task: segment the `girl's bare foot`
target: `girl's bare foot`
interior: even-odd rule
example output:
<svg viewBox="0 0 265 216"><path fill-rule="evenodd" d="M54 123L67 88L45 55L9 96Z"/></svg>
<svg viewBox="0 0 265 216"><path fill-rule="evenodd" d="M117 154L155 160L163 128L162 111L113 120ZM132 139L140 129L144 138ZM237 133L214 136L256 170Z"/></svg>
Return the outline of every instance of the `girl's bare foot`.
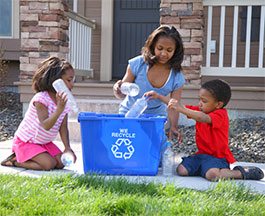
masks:
<svg viewBox="0 0 265 216"><path fill-rule="evenodd" d="M2 164L0 165L5 166L16 167L16 164L14 163L18 162L16 160L16 156L14 152L13 154L12 154L0 163Z"/></svg>

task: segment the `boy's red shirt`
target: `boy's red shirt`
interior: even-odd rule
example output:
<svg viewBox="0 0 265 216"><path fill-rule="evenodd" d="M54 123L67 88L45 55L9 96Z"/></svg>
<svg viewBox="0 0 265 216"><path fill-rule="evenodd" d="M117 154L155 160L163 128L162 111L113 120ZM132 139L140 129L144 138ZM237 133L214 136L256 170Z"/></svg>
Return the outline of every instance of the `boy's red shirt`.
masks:
<svg viewBox="0 0 265 216"><path fill-rule="evenodd" d="M227 110L223 108L224 109L219 109L212 112L208 114L212 120L212 124L203 123L196 121L196 132L195 136L196 142L198 148L198 152L195 154L205 154L213 156L217 158L226 158L229 164L236 162L231 151L229 147L229 120ZM186 105L187 108L196 111L200 111L198 106L194 106Z"/></svg>

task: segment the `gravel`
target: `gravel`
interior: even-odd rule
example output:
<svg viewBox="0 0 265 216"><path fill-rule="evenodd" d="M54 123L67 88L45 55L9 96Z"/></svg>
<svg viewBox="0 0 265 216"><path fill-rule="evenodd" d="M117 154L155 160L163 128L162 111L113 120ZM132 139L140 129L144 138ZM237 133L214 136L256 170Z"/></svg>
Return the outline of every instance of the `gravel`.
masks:
<svg viewBox="0 0 265 216"><path fill-rule="evenodd" d="M265 163L265 118L256 118L238 119L230 121L230 135L229 142L230 148L234 156L237 161L246 162ZM0 141L8 140L13 138L14 133L22 120L22 105L20 102L18 93L10 92L0 92ZM190 155L195 153L197 149L195 142L195 127L193 126L187 127L183 126L179 126L179 130L183 132L183 143L179 146L175 145L173 150L179 153L188 154ZM173 142L178 142L173 137Z"/></svg>
<svg viewBox="0 0 265 216"><path fill-rule="evenodd" d="M15 132L17 128L22 120L22 103L20 103L19 95L18 93L10 92L6 92L2 91L1 93L0 91L0 141L4 141L10 139L12 139Z"/></svg>

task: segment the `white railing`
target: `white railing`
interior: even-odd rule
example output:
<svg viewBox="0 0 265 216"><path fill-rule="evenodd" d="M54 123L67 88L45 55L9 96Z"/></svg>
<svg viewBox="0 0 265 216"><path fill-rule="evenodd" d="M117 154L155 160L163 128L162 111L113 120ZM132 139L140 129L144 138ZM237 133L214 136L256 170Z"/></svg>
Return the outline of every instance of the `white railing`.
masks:
<svg viewBox="0 0 265 216"><path fill-rule="evenodd" d="M91 68L91 37L92 29L95 29L96 25L94 20L90 20L72 11L67 12L67 16L68 14L70 24L69 29L69 49L68 60L72 63L75 70L75 74L78 75L93 78L93 71Z"/></svg>
<svg viewBox="0 0 265 216"><path fill-rule="evenodd" d="M265 0L203 0L204 7L208 7L207 35L206 54L206 63L205 67L202 67L202 75L217 76L230 76L253 77L265 77L265 69L263 65L264 53L264 34L265 12ZM251 34L252 6L261 6L260 21L259 47L258 50L258 63L256 67L250 67ZM242 6L247 6L247 18L246 33L245 52L244 67L237 67L238 32L238 23L239 7ZM232 58L230 67L224 67L224 54L225 32L225 13L228 6L234 8L233 25L232 48ZM211 67L211 53L212 31L213 7L221 7L220 27L219 46L219 52L218 67Z"/></svg>

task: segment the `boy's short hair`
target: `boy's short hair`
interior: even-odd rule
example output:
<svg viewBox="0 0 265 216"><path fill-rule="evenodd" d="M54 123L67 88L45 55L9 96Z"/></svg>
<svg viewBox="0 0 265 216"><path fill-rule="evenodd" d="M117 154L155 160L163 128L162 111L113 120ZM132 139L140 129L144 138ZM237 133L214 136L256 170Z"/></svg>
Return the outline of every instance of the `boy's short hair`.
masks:
<svg viewBox="0 0 265 216"><path fill-rule="evenodd" d="M216 100L216 101L220 101L223 102L223 106L222 108L226 106L228 103L231 97L231 89L229 85L226 81L219 79L214 79L216 80L211 80L206 82L203 84L202 84L201 88L208 90Z"/></svg>

